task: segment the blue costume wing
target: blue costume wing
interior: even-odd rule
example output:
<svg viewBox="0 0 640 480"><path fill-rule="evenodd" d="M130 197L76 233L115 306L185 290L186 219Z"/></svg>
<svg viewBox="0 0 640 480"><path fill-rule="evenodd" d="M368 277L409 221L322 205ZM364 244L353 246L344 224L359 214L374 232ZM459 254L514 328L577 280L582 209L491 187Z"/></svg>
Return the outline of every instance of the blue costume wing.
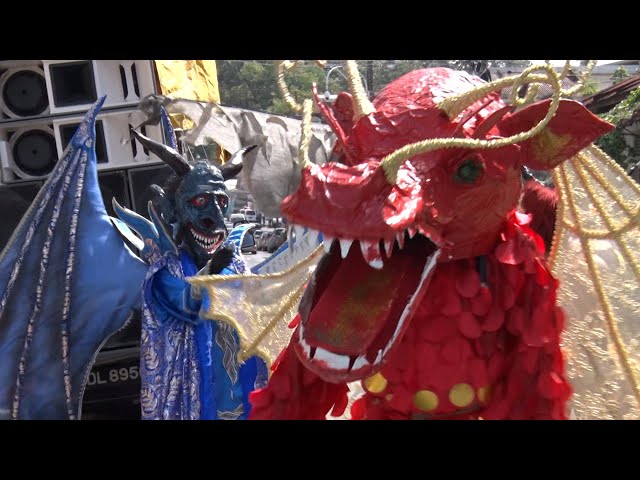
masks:
<svg viewBox="0 0 640 480"><path fill-rule="evenodd" d="M95 153L95 118L104 101L103 97L88 112L65 152L0 256L0 392L0 418L29 419L73 419L79 417L85 382L96 354L109 337L124 326L133 308L140 304L142 286L147 266L129 250L112 224L105 210L98 184Z"/></svg>

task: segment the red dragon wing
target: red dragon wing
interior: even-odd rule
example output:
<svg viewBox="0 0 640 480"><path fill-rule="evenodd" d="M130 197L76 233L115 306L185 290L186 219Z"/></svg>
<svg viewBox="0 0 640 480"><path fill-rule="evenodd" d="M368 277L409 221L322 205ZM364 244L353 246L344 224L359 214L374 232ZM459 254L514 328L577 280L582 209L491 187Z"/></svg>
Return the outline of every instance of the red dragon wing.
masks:
<svg viewBox="0 0 640 480"><path fill-rule="evenodd" d="M550 260L554 274L560 281L558 299L567 314L567 323L563 341L568 363L568 375L574 391L572 403L572 419L640 419L640 308L640 187L609 157L592 144L554 170L554 182L559 191L558 216Z"/></svg>

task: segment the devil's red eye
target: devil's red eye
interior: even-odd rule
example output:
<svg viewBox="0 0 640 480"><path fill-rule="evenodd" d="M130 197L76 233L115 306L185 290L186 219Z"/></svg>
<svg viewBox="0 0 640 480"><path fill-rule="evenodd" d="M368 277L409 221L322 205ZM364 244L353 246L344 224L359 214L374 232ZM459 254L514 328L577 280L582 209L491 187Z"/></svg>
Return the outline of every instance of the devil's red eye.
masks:
<svg viewBox="0 0 640 480"><path fill-rule="evenodd" d="M218 195L216 198L219 206L220 206L221 209L225 209L227 207L228 203L228 199L226 196L222 195Z"/></svg>
<svg viewBox="0 0 640 480"><path fill-rule="evenodd" d="M207 196L203 195L199 195L193 198L192 197L191 203L195 206L200 208L204 207L208 204L209 200Z"/></svg>

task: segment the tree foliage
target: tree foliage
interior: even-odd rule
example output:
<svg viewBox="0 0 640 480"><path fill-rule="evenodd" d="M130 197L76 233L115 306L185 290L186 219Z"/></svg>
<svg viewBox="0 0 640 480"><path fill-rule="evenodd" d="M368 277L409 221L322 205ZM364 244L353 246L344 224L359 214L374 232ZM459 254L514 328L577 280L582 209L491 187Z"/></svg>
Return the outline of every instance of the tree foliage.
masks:
<svg viewBox="0 0 640 480"><path fill-rule="evenodd" d="M611 77L612 82L613 86L619 83L630 76L624 66L619 66L614 72Z"/></svg>
<svg viewBox="0 0 640 480"><path fill-rule="evenodd" d="M272 61L217 60L218 79L222 103L230 106L291 116L293 113L282 97L277 87L275 67ZM357 61L361 73L365 79L373 77L373 85L366 85L374 92L378 92L388 83L413 70L430 67L441 66L467 71L473 74L486 77L489 67L503 67L507 65L529 65L527 60L506 61L496 60L378 60L368 61ZM291 94L299 103L310 96L312 83L317 83L319 92L323 93L328 90L332 94L348 89L342 62L330 61L323 70L313 62L302 62L286 73L286 81Z"/></svg>
<svg viewBox="0 0 640 480"><path fill-rule="evenodd" d="M589 77L584 82L578 93L578 95L582 98L593 95L599 91L599 86L597 82L593 78Z"/></svg>
<svg viewBox="0 0 640 480"><path fill-rule="evenodd" d="M626 169L632 164L637 162L640 155L640 143L635 133L629 131L628 127L636 121L640 107L640 88L632 91L626 99L621 102L608 112L602 115L601 118L615 125L615 130L603 136L597 141L597 145L623 167ZM634 137L634 141L629 145L624 137Z"/></svg>

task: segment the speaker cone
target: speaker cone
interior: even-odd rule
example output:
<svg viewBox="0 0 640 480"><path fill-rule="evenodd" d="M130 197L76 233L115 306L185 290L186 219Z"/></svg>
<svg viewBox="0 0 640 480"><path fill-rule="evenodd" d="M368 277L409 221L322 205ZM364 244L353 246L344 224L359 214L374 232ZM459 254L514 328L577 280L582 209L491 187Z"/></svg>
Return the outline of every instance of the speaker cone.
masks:
<svg viewBox="0 0 640 480"><path fill-rule="evenodd" d="M11 117L26 117L42 115L47 112L49 105L45 77L36 67L26 69L6 71L0 83L2 89L3 111Z"/></svg>
<svg viewBox="0 0 640 480"><path fill-rule="evenodd" d="M27 130L16 132L11 139L13 158L15 165L23 172L31 176L44 176L50 173L54 168L58 158L56 143L54 135L51 130L40 128L35 128Z"/></svg>

